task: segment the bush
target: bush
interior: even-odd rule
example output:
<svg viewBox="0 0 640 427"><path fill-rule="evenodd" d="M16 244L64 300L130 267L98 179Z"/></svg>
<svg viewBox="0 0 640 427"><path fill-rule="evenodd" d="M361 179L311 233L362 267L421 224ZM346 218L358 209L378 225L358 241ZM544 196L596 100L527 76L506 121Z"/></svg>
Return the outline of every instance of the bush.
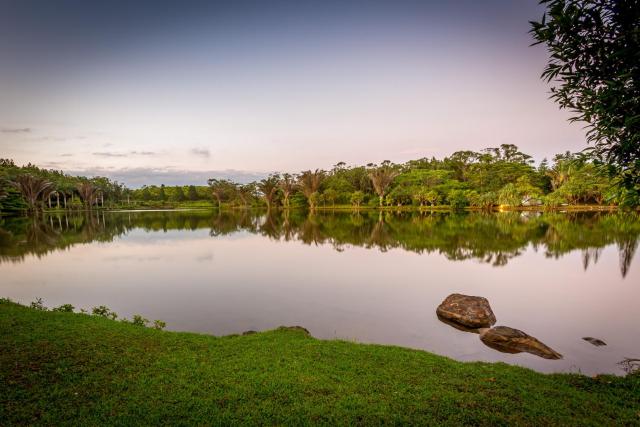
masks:
<svg viewBox="0 0 640 427"><path fill-rule="evenodd" d="M154 320L153 324L153 328L159 330L161 330L165 328L166 327L166 323L160 320Z"/></svg>
<svg viewBox="0 0 640 427"><path fill-rule="evenodd" d="M479 194L473 191L470 198L470 205L477 208L487 209L491 209L497 202L498 197L496 193L490 192Z"/></svg>
<svg viewBox="0 0 640 427"><path fill-rule="evenodd" d="M134 315L132 320L131 322L133 325L145 327L146 325L149 321L148 319L144 318L140 315L136 314L137 315Z"/></svg>
<svg viewBox="0 0 640 427"><path fill-rule="evenodd" d="M93 315L99 316L112 319L113 320L117 319L118 315L114 312L112 312L108 307L101 305L103 306L93 307L92 312Z"/></svg>
<svg viewBox="0 0 640 427"><path fill-rule="evenodd" d="M74 306L70 304L64 304L60 306L52 309L52 311L59 312L73 312L74 310Z"/></svg>
<svg viewBox="0 0 640 427"><path fill-rule="evenodd" d="M44 311L47 311L47 308L44 306L42 298L37 298L36 301L31 302L30 307L33 309Z"/></svg>
<svg viewBox="0 0 640 427"><path fill-rule="evenodd" d="M548 207L555 207L560 206L567 203L566 197L559 191L555 191L543 197L543 204Z"/></svg>
<svg viewBox="0 0 640 427"><path fill-rule="evenodd" d="M498 200L501 205L512 206L519 206L521 203L521 195L518 189L515 184L509 183L504 186L498 193Z"/></svg>
<svg viewBox="0 0 640 427"><path fill-rule="evenodd" d="M452 209L457 210L465 209L464 208L469 205L468 191L464 190L460 190L454 189L456 190L451 190L448 194L447 198L450 205Z"/></svg>

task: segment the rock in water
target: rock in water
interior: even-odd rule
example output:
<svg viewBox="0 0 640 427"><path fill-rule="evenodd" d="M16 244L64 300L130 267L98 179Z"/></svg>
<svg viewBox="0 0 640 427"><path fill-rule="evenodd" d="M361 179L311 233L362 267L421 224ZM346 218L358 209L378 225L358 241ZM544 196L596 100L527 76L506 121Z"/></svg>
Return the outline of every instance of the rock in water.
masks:
<svg viewBox="0 0 640 427"><path fill-rule="evenodd" d="M459 294L451 294L439 305L436 311L437 315L442 318L468 328L487 328L492 326L496 322L496 318L486 298Z"/></svg>
<svg viewBox="0 0 640 427"><path fill-rule="evenodd" d="M603 341L599 339L591 337L583 337L582 339L590 343L595 346L606 346L606 343Z"/></svg>
<svg viewBox="0 0 640 427"><path fill-rule="evenodd" d="M516 353L525 352L533 354L546 359L561 359L562 355L552 349L541 342L537 339L519 330L504 326L497 326L481 332L480 337L483 343L492 348L502 352L511 353Z"/></svg>

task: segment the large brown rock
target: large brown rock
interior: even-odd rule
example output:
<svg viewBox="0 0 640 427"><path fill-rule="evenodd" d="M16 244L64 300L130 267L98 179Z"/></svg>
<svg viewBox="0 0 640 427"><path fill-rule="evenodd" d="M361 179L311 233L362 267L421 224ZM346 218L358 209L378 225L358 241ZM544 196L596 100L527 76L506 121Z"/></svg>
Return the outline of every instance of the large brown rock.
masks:
<svg viewBox="0 0 640 427"><path fill-rule="evenodd" d="M439 317L464 327L473 329L490 327L496 322L496 318L490 307L488 300L482 297L464 295L455 293L448 296L438 307L436 312Z"/></svg>
<svg viewBox="0 0 640 427"><path fill-rule="evenodd" d="M535 338L519 330L504 326L497 326L490 329L484 330L480 332L480 338L484 344L499 351L509 353L518 353L525 352L533 354L546 359L561 359L562 355L552 349Z"/></svg>

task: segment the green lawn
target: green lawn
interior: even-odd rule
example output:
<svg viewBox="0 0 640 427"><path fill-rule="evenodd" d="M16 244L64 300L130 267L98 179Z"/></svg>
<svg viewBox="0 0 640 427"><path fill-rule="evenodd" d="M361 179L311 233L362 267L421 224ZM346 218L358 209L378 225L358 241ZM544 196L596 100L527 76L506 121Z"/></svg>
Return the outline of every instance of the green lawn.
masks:
<svg viewBox="0 0 640 427"><path fill-rule="evenodd" d="M87 315L39 311L8 302L0 302L0 425L27 424L71 425L134 424L333 424L565 425L640 424L640 374L623 378L604 376L595 379L577 375L545 375L505 364L463 363L429 353L396 347L317 340L298 329L283 329L242 336L217 337L188 333L165 332Z"/></svg>

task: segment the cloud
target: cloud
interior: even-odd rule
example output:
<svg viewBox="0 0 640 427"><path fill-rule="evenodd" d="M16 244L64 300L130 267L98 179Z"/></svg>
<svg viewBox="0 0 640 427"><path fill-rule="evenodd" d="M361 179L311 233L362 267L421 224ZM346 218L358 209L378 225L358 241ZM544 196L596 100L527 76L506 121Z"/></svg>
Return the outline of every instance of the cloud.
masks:
<svg viewBox="0 0 640 427"><path fill-rule="evenodd" d="M154 156L158 153L151 151L130 151L126 153L116 152L93 152L92 155L102 157L110 157L119 158L131 156Z"/></svg>
<svg viewBox="0 0 640 427"><path fill-rule="evenodd" d="M28 133L32 132L32 128L2 128L1 127L0 132L1 133L19 134L22 133Z"/></svg>
<svg viewBox="0 0 640 427"><path fill-rule="evenodd" d="M265 178L270 173L253 172L229 169L229 170L194 171L165 169L143 168L123 168L119 169L111 168L88 168L64 171L72 175L93 176L105 176L123 183L131 188L138 188L144 185L157 185L164 184L169 186L178 185L206 185L208 178L214 178L228 179L236 182L243 183L247 183Z"/></svg>
<svg viewBox="0 0 640 427"><path fill-rule="evenodd" d="M92 155L102 157L127 157L127 154L123 153L107 152L93 152Z"/></svg>
<svg viewBox="0 0 640 427"><path fill-rule="evenodd" d="M191 148L191 153L194 155L202 157L209 158L211 154L209 149L203 148L193 148L192 150Z"/></svg>

